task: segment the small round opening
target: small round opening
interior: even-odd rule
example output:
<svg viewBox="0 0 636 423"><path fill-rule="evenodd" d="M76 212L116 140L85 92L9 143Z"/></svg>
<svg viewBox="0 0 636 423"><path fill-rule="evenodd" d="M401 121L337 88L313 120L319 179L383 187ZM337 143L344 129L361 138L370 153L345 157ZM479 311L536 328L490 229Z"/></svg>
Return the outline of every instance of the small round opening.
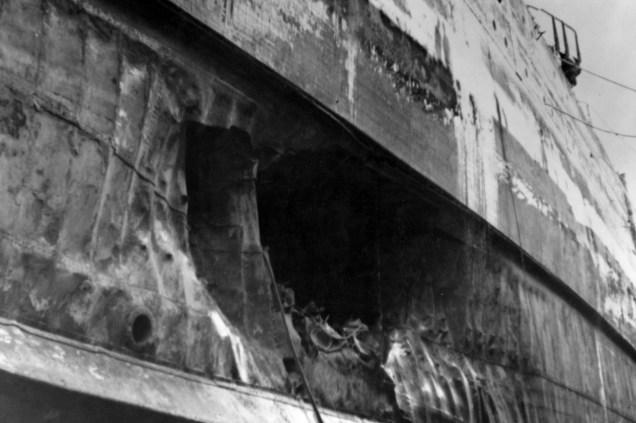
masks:
<svg viewBox="0 0 636 423"><path fill-rule="evenodd" d="M144 314L138 314L134 319L132 323L131 330L131 336L134 343L138 345L144 343L149 340L152 334L152 320L148 315Z"/></svg>

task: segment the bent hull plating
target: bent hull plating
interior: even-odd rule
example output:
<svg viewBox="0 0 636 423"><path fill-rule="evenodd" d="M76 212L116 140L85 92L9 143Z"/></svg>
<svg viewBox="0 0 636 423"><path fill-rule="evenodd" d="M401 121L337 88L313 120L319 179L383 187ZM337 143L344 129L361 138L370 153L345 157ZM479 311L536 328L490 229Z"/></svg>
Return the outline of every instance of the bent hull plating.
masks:
<svg viewBox="0 0 636 423"><path fill-rule="evenodd" d="M581 111L550 50L534 37L532 19L520 1L482 3L411 0L158 1L153 8L121 1L76 0L4 0L0 9L0 246L1 370L22 389L13 392L4 385L1 395L16 422L43 415L59 421L85 418L94 405L120 416L200 421L313 421L297 379L282 324L273 305L263 246L269 246L276 278L288 288L287 320L307 375L327 421L365 421L355 415L415 421L524 422L635 421L636 384L634 239L625 187L613 171L594 133L545 105L577 114ZM35 392L61 399L38 410L27 409ZM345 332L356 323L355 336ZM86 407L71 405L78 398Z"/></svg>

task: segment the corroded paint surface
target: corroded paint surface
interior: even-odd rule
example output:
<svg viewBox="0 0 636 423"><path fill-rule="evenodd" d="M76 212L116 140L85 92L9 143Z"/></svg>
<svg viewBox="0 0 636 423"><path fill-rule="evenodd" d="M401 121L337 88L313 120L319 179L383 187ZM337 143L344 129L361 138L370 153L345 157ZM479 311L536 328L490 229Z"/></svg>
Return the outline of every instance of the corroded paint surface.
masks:
<svg viewBox="0 0 636 423"><path fill-rule="evenodd" d="M211 42L198 47L139 14L139 10L98 1L5 0L0 18L0 217L1 311L6 318L161 365L186 371L197 383L162 380L159 393L138 360L120 368L92 349L86 355L73 343L65 354L79 354L81 371L59 363L60 351L46 352L17 329L5 330L8 353L31 355L41 369L52 359L56 373L38 372L5 354L0 362L4 370L125 402L119 385L132 384L136 402L167 412L184 398L170 395L182 388L197 407L184 417L206 421L210 408L207 378L223 377L284 392L293 381L281 358L290 357L269 293L270 276L264 268L260 227L269 218L257 207L258 177L295 157L302 173L319 163L318 184L289 184L289 191L311 199L297 204L300 216L321 218L312 235L316 245L295 244L294 232L271 252L275 260L295 260L299 249L319 249L326 272L311 275L300 266L299 280L334 275L339 268L356 283L346 260L355 248L376 259L374 270L383 277L375 312L382 317L382 363L369 371L354 355L304 357L313 388L324 406L380 416L392 392L400 412L412 420L449 419L464 421L634 421L634 355L600 324L607 321L633 341L633 257L621 249L634 241L612 225L630 219L622 187L592 133L542 108L544 99L576 112L576 104L547 50L533 39L530 18L518 1L478 5L466 1L450 6L438 1L174 1L323 104L318 109L270 81L271 76ZM425 201L410 192L409 179L396 172L396 157L489 222L490 226L435 197ZM282 400L264 411L242 395L223 392L221 404L256 422L254 407L275 419L289 413L310 420L296 400ZM346 118L391 154L363 148L351 133L322 116L326 111ZM492 227L499 229L554 275L513 255ZM131 320L142 312L152 317L152 337L140 341ZM550 285L565 282L596 314ZM361 313L368 298L360 295L338 299ZM323 283L346 294L342 281L334 278ZM377 385L378 372L392 380L390 389ZM361 242L372 232L378 245ZM374 219L386 225L379 231L368 222ZM288 276L283 265L274 270Z"/></svg>
<svg viewBox="0 0 636 423"><path fill-rule="evenodd" d="M214 113L203 107L195 113L209 114L199 120L221 122L224 127L235 125L248 129L254 106L238 93L224 94L225 86L202 92L194 75L184 73L182 67L127 37L104 21L91 20L71 3L61 2L6 2L1 18L3 23L2 87L3 117L0 200L3 205L1 213L2 314L75 338L116 349L129 349L134 354L202 374L231 377L238 372L239 379L270 387L284 386L281 361L250 342L229 323L196 274L187 244L186 202L183 134L192 102L201 103L201 99L181 95L191 90L193 96L206 96ZM141 310L147 313L152 322L152 337L138 345L131 338L132 317ZM16 28L7 22L38 19L39 32L29 45L20 35L27 27ZM244 324L248 333L263 331L269 322L255 319ZM253 296L267 298L268 291L252 289ZM228 103L218 108L213 99L227 99ZM16 63L30 64L28 73Z"/></svg>
<svg viewBox="0 0 636 423"><path fill-rule="evenodd" d="M593 131L546 106L545 102L577 116L582 112L548 48L534 36L532 19L521 1L477 3L466 0L453 5L432 1L308 1L306 7L294 1L172 1L268 65L353 124L499 228L611 320L633 342L636 331L634 287L636 264L634 241L627 226L629 211L624 199L625 190ZM501 142L508 144L509 157L502 157ZM501 126L506 132L505 140L497 139ZM442 113L428 113L437 106ZM496 113L499 103L501 122Z"/></svg>

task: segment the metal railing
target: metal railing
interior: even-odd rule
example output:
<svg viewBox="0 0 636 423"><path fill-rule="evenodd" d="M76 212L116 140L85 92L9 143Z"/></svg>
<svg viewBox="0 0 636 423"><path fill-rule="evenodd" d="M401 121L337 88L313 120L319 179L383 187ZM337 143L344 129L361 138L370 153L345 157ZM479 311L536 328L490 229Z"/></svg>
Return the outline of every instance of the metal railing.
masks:
<svg viewBox="0 0 636 423"><path fill-rule="evenodd" d="M547 41L550 46L559 54L561 61L561 68L569 82L573 85L576 85L576 78L581 72L580 63L581 65L581 55L577 31L566 23L557 17L543 9L528 5L528 8L535 21L535 28L542 29L537 20L542 20L547 18L551 24L551 34L552 40ZM547 31L547 29L540 33L539 38L541 38ZM576 51L572 51L571 46L572 42Z"/></svg>

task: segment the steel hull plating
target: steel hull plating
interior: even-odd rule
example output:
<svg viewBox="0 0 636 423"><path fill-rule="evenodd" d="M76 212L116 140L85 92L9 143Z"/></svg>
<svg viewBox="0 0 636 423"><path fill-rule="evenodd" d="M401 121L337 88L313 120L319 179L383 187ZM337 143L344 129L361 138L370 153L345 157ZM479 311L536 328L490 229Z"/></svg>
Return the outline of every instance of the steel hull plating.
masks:
<svg viewBox="0 0 636 423"><path fill-rule="evenodd" d="M520 422L635 421L636 383L636 259L631 212L624 185L613 170L593 131L553 111L581 112L550 48L536 39L531 17L520 1L496 2L405 0L237 0L157 1L151 8L136 2L89 0L5 0L0 5L0 368L4 373L0 396L8 421L114 419L149 421L314 421L291 357L295 348L326 421L405 420L409 421ZM285 288L286 320L294 346L288 345L270 288L274 282L264 260L267 245L277 279ZM48 397L40 409L30 406L38 396Z"/></svg>

